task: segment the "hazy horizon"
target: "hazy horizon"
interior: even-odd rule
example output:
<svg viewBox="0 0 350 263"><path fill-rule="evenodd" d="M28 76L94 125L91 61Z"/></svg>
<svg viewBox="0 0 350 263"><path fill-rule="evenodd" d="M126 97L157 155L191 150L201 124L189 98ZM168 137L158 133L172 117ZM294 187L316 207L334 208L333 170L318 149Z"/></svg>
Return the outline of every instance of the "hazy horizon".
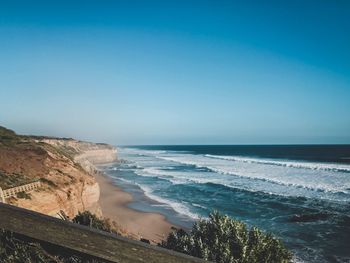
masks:
<svg viewBox="0 0 350 263"><path fill-rule="evenodd" d="M120 145L183 145L330 144L350 144L350 130L350 1L269 1L262 3L251 1L245 3L222 1L150 1L146 3L141 1L78 1L72 2L13 1L0 3L0 63L0 124L21 134L57 136Z"/></svg>

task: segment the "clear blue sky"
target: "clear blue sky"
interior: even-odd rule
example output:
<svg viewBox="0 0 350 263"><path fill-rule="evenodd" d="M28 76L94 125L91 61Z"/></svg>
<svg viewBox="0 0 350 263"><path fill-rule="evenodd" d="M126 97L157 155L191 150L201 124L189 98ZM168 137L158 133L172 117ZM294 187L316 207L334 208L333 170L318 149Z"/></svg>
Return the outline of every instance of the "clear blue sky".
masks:
<svg viewBox="0 0 350 263"><path fill-rule="evenodd" d="M0 124L25 134L40 134L71 137L117 144L210 144L303 143L350 143L350 1L319 0L261 1L44 1L31 1L1 0L0 5Z"/></svg>

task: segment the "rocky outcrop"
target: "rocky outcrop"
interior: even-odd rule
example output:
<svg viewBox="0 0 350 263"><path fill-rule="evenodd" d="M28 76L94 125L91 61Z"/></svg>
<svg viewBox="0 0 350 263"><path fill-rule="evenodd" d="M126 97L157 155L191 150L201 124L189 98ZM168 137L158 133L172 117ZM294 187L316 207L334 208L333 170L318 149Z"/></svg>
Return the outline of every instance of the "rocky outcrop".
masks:
<svg viewBox="0 0 350 263"><path fill-rule="evenodd" d="M289 222L295 222L299 223L301 222L303 223L308 222L312 222L325 220L330 219L328 218L332 216L332 214L323 212L318 212L320 213L304 214L298 214L294 215L289 218Z"/></svg>
<svg viewBox="0 0 350 263"><path fill-rule="evenodd" d="M116 149L98 149L94 150L89 150L77 156L75 159L78 162L86 160L92 163L93 164L98 164L109 163L113 162L117 160L117 153Z"/></svg>
<svg viewBox="0 0 350 263"><path fill-rule="evenodd" d="M94 173L97 172L95 165L98 164L102 164L109 163L117 161L117 150L115 149L95 149L91 150L88 150L76 156L74 160L81 165L84 169L90 173Z"/></svg>

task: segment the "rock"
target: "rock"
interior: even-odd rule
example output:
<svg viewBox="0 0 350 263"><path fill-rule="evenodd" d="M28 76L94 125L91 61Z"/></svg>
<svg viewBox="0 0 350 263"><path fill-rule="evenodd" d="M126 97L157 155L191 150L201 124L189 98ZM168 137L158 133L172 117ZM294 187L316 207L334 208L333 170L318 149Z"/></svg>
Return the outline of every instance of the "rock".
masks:
<svg viewBox="0 0 350 263"><path fill-rule="evenodd" d="M311 222L323 220L326 220L332 215L328 213L314 213L312 214L297 214L290 217L289 221L292 222Z"/></svg>
<svg viewBox="0 0 350 263"><path fill-rule="evenodd" d="M143 238L141 238L140 241L145 243L150 244L150 240Z"/></svg>

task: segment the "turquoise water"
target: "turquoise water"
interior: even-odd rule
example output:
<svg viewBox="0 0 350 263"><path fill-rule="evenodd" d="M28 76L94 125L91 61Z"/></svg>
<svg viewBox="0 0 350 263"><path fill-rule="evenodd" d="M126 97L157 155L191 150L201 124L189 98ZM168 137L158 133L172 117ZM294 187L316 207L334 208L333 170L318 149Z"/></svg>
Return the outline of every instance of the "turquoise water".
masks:
<svg viewBox="0 0 350 263"><path fill-rule="evenodd" d="M315 262L350 262L350 146L336 146L163 146L125 147L119 148L119 158L126 159L126 163L112 165L104 167L105 171L125 190L133 194L135 200L129 207L142 211L149 211L162 213L173 223L185 228L190 228L194 221L201 217L206 217L214 209L243 221L250 225L255 225L280 237L294 253L296 261ZM306 222L296 222L295 216L308 216Z"/></svg>

